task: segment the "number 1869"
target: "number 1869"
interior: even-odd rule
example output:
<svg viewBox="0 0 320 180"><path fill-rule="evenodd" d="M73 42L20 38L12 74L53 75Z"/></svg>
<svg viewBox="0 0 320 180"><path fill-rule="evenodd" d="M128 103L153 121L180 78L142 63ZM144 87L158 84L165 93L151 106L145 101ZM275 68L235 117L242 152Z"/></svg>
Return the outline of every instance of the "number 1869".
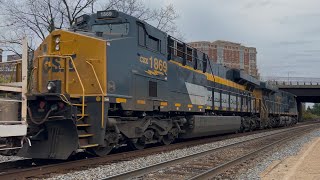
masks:
<svg viewBox="0 0 320 180"><path fill-rule="evenodd" d="M150 65L150 68L153 69L163 72L167 72L167 62L157 58L153 58L153 57L148 58L141 56L140 57L140 62L146 64Z"/></svg>

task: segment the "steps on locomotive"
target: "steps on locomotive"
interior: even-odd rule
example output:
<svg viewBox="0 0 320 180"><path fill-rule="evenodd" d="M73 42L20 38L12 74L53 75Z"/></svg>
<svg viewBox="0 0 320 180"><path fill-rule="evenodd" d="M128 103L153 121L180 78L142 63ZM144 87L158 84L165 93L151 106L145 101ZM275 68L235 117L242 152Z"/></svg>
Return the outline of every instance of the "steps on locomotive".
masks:
<svg viewBox="0 0 320 180"><path fill-rule="evenodd" d="M79 107L85 106L86 107L88 105L84 104L85 105L81 104L73 104L73 106L81 106Z"/></svg>
<svg viewBox="0 0 320 180"><path fill-rule="evenodd" d="M73 105L77 107L77 120L76 124L78 132L79 146L80 149L90 148L91 147L95 147L99 145L99 144L94 143L90 143L92 137L96 135L95 134L91 132L90 128L92 125L90 120L90 116L86 111L86 110L88 106L84 101L84 104L82 104L82 98L81 96L79 97L73 97L70 99L74 102ZM82 107L84 107L84 112L82 112Z"/></svg>
<svg viewBox="0 0 320 180"><path fill-rule="evenodd" d="M91 125L92 124L84 123L82 124L77 124L77 127L90 127Z"/></svg>

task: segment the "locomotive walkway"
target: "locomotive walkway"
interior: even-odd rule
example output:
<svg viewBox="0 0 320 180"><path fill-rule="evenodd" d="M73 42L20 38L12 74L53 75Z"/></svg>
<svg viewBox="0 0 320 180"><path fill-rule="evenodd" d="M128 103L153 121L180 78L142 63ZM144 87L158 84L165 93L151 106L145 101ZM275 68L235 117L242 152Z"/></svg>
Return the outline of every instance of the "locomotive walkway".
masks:
<svg viewBox="0 0 320 180"><path fill-rule="evenodd" d="M286 180L293 179L301 179L305 180L310 179L320 179L320 160L319 162L320 156L319 152L320 150L320 138L317 138L303 148L298 155L291 157L279 162L277 162L272 165L263 173L261 179L265 180L278 179L282 179Z"/></svg>

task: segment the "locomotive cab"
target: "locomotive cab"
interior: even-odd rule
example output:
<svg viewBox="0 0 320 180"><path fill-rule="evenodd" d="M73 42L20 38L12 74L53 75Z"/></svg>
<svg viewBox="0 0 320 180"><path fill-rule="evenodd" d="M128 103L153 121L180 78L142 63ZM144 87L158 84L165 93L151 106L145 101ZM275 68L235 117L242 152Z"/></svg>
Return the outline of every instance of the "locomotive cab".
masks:
<svg viewBox="0 0 320 180"><path fill-rule="evenodd" d="M28 120L29 128L28 133L32 146L26 146L18 153L22 156L27 157L65 159L80 149L96 147L100 144L104 144L104 133L106 124L104 112L109 108L105 104L105 99L107 88L107 49L108 43L107 39L115 35L115 31L127 31L128 27L128 23L124 24L118 23L114 25L107 24L105 21L89 27L96 29L95 33L84 28L75 30L57 30L51 33L43 42L35 52L34 67L32 71L32 86L30 86L28 97ZM101 31L108 27L112 29L107 33ZM77 23L84 24L77 19ZM81 16L85 19L86 16Z"/></svg>
<svg viewBox="0 0 320 180"><path fill-rule="evenodd" d="M139 99L144 97L144 91L143 86L149 86L147 81L136 74L156 73L160 75L151 82L157 83L159 88L167 89L167 84L162 82L166 79L167 66L166 61L166 34L142 22L131 16L115 11L101 11L94 14L80 16L69 30L57 30L52 32L41 44L35 53L34 66L32 73L32 83L28 96L28 117L29 128L28 133L32 146L26 146L19 152L20 156L35 158L65 159L79 150L90 150L99 155L107 154L113 148L121 145L120 141L129 137L138 136L125 126L115 126L117 120L110 118L121 111L121 115L137 109L142 113L148 110L152 111L154 107L147 102L136 104ZM144 30L144 46L138 46L138 32L138 23ZM168 92L153 92L153 99L167 98ZM153 57L152 61L153 65L150 70L148 60L148 56ZM132 86L127 82L131 80L135 82ZM155 51L159 51L158 55L154 56ZM166 126L161 128L168 129ZM125 136L121 135L120 130Z"/></svg>

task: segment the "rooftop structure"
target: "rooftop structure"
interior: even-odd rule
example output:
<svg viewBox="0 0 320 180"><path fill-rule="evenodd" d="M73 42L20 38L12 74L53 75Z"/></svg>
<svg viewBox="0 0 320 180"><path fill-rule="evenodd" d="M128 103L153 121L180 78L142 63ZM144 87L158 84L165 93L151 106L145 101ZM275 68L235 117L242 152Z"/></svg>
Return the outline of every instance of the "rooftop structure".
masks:
<svg viewBox="0 0 320 180"><path fill-rule="evenodd" d="M232 42L228 41L218 40L213 42L205 41L190 42L189 45L200 50L208 55L209 57L214 63L221 64L229 68L233 68L243 70L248 74L256 78L259 78L259 75L257 67L257 53L256 48L252 47L247 47L239 43Z"/></svg>

